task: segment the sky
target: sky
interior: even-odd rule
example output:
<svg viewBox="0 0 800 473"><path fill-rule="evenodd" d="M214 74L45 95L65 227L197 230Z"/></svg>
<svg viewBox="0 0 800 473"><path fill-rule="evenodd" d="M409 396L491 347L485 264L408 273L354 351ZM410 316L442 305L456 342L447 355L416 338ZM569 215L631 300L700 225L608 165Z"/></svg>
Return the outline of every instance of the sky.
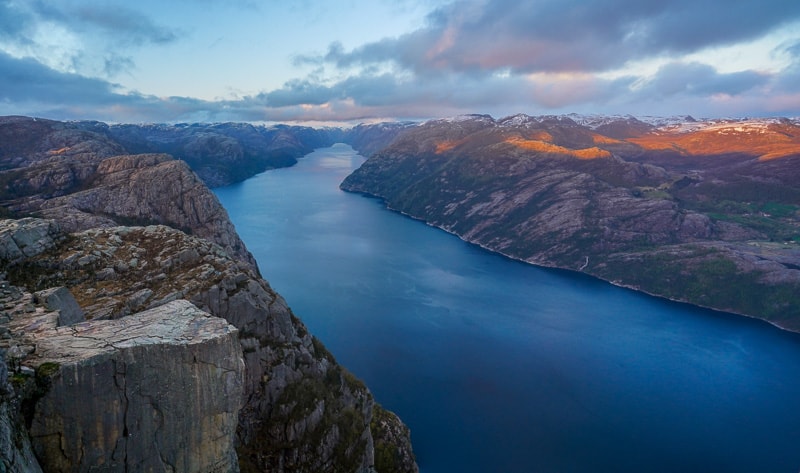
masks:
<svg viewBox="0 0 800 473"><path fill-rule="evenodd" d="M572 113L712 117L800 116L800 0L783 0L193 0L0 0L0 115L24 115L58 119L87 119L111 122L216 122L349 123L437 118L467 113L486 113L499 117L522 113L533 115Z"/></svg>

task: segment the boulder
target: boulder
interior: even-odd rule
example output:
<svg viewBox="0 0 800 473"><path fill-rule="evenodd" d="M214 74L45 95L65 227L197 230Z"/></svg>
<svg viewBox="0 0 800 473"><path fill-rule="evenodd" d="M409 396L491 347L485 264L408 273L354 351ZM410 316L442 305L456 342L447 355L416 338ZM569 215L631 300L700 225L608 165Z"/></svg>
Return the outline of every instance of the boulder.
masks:
<svg viewBox="0 0 800 473"><path fill-rule="evenodd" d="M85 315L72 294L66 287L56 287L36 292L34 295L35 300L41 303L49 310L59 312L58 319L58 326L68 326L85 320Z"/></svg>

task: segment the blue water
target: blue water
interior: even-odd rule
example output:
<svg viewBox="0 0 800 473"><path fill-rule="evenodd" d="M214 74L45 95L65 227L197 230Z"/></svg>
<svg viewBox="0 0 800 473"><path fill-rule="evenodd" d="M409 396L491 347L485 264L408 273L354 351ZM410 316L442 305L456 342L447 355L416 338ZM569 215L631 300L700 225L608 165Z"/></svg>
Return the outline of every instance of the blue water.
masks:
<svg viewBox="0 0 800 473"><path fill-rule="evenodd" d="M247 245L257 258L263 274L344 366L366 381L378 401L401 416L412 430L412 440L422 473L459 472L798 472L800 468L800 338L758 321L653 298L572 273L538 268L486 252L442 231L385 209L380 201L338 190L338 183L364 161L349 146L339 145L309 154L294 167L266 172L237 185L215 190Z"/></svg>

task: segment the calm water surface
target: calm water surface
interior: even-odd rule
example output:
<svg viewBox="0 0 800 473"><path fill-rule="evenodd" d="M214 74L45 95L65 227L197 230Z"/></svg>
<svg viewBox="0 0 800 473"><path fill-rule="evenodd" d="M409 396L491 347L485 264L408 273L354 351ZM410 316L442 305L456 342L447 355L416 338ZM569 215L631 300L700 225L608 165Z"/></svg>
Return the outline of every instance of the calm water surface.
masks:
<svg viewBox="0 0 800 473"><path fill-rule="evenodd" d="M800 337L756 321L652 298L571 273L537 268L494 255L429 226L384 209L380 201L339 191L339 182L364 161L349 146L339 145L309 154L292 168L270 171L236 185L215 190L247 245L257 258L263 274L343 365L367 382L379 402L398 413L412 429L412 439L422 472L798 472L800 468Z"/></svg>

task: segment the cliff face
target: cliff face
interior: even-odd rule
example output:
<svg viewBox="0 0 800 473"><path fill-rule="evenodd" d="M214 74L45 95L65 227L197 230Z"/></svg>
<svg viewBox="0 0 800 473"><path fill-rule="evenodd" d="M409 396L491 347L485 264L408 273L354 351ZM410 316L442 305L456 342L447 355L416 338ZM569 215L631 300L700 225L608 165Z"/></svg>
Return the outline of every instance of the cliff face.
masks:
<svg viewBox="0 0 800 473"><path fill-rule="evenodd" d="M0 180L5 181L5 189L0 188L6 212L15 215L35 214L56 220L67 231L123 224L165 223L218 243L236 257L245 260L255 268L255 261L238 236L225 211L216 198L188 167L185 162L175 160L166 155L127 155L108 157L92 154L78 156L81 165L78 171L72 158L68 157L23 163L18 167L0 173Z"/></svg>
<svg viewBox="0 0 800 473"><path fill-rule="evenodd" d="M237 432L243 469L279 471L320 471L330 467L345 471L364 471L373 464L371 432L369 426L374 401L365 386L341 368L319 342L314 339L277 294L246 265L234 261L218 246L165 226L95 229L75 234L66 242L11 269L9 274L13 281L34 288L49 287L59 283L70 287L90 320L118 319L150 307L157 307L174 300L185 299L211 314L225 319L238 328L242 355L245 361L244 398Z"/></svg>
<svg viewBox="0 0 800 473"><path fill-rule="evenodd" d="M36 354L24 361L41 367L58 366L58 370L50 377L48 390L37 403L29 430L44 471L89 471L102 465L105 471L239 471L233 443L242 396L243 364L235 329L223 320L209 316L186 301L174 302L114 321L89 321L36 334Z"/></svg>
<svg viewBox="0 0 800 473"><path fill-rule="evenodd" d="M7 468L16 471L62 471L93 471L100 467L107 471L239 471L234 444L241 400L244 368L236 329L221 319L212 317L186 301L176 301L117 320L85 320L85 314L65 287L52 288L31 294L26 289L14 286L2 279L1 345L12 370L13 387L0 404L0 424L7 424L8 431L0 433L0 450L6 451ZM41 241L27 256L36 257L67 241L54 222L25 219L18 221L3 221L0 241L20 241L19 235L39 234ZM46 234L28 230L46 228ZM3 264L6 269L16 268L13 264Z"/></svg>
<svg viewBox="0 0 800 473"><path fill-rule="evenodd" d="M758 125L756 132L738 122L719 129L712 142L705 127L700 135L632 123L607 122L592 129L565 117L537 117L517 116L499 120L486 116L471 116L450 120L431 121L408 131L346 179L341 188L384 198L388 206L454 233L473 243L534 264L578 270L658 295L767 319L785 328L800 330L800 304L795 296L800 289L800 250L797 239L800 193L796 186L800 155L800 127L785 121ZM599 133L602 125L619 136L636 135L626 141ZM780 145L773 149L766 145L775 140Z"/></svg>
<svg viewBox="0 0 800 473"><path fill-rule="evenodd" d="M375 460L371 422L376 404L367 388L339 365L262 278L219 203L183 163L162 155L84 156L88 170L69 183L45 188L39 183L69 167L69 160L32 163L6 171L3 206L15 215L31 213L53 219L0 220L0 262L12 285L38 293L44 302L54 287L67 287L88 320L57 329L63 310L49 311L47 317L18 330L15 314L8 313L8 343L17 375L31 375L14 396L29 426L35 450L46 469L56 471L84 471L87 464L176 471L232 471L229 445L235 444L241 471L373 471ZM196 433L161 410L180 402L182 392L187 406L180 414L210 428ZM164 439L160 464L139 458L148 447L137 439ZM225 350L238 333L237 356L244 361L240 396L236 394L235 358ZM97 400L108 406L106 418L81 403L97 389L106 389ZM200 320L216 320L205 345L192 346ZM154 310L164 318L188 321L183 332L152 319ZM403 457L411 459L409 468L383 471L417 471L407 440L396 447ZM141 335L133 345L112 336L133 331ZM82 437L69 429L79 418L93 424L79 427ZM211 392L189 384L195 379L208 381ZM79 358L98 350L92 339L113 350ZM176 317L176 309L189 311L193 318ZM168 223L131 228L118 224ZM407 432L397 419L392 431ZM179 429L167 434L167 419ZM38 376L41 365L48 368L47 376ZM214 394L227 393L228 404ZM134 427L148 434L137 438ZM34 337L38 326L48 328ZM123 403L129 410L119 418ZM173 337L162 340L164 330ZM207 444L214 435L220 442ZM227 431L236 434L229 443Z"/></svg>

